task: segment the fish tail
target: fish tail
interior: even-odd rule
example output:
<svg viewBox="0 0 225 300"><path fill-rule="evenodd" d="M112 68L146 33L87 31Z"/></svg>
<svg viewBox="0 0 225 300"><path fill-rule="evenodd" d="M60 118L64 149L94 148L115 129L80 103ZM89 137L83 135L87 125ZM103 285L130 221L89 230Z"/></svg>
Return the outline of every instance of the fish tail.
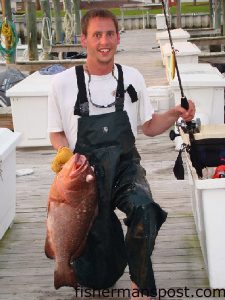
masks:
<svg viewBox="0 0 225 300"><path fill-rule="evenodd" d="M54 273L54 283L55 289L58 289L63 286L68 286L72 287L77 288L78 284L77 282L75 273L73 269L70 265L65 266L67 267L64 266L64 268L57 268Z"/></svg>

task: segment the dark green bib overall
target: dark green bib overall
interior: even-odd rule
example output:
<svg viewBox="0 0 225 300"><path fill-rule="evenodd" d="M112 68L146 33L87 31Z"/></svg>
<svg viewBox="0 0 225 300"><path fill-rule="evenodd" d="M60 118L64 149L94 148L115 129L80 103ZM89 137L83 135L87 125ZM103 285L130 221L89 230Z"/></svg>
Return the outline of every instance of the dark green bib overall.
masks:
<svg viewBox="0 0 225 300"><path fill-rule="evenodd" d="M90 163L94 168L97 179L99 212L88 236L84 253L74 264L78 278L78 282L83 286L95 289L104 289L113 286L123 273L128 262L131 280L135 282L144 293L152 296L156 296L156 290L153 270L150 256L153 250L156 236L162 224L166 219L166 213L153 201L150 189L145 176L145 171L140 164L140 157L135 146L135 140L128 117L127 112L123 110L124 104L124 91L123 74L121 66L117 64L118 72L118 82L115 105L115 112L89 116L89 108L84 78L83 66L76 67L78 90L79 90L75 107L75 113L81 116L78 121L78 129L77 142L74 151L86 155ZM126 214L124 222L127 226L127 233L125 239L120 222L114 211L116 207Z"/></svg>

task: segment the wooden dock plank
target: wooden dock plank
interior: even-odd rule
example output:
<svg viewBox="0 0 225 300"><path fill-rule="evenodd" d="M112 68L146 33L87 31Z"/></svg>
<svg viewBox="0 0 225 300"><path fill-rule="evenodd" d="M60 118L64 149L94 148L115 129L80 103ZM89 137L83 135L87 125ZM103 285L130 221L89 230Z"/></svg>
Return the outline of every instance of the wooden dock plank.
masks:
<svg viewBox="0 0 225 300"><path fill-rule="evenodd" d="M67 300L82 299L81 295L76 296L72 288L64 287L56 291L53 286L54 262L46 258L44 252L46 209L48 191L54 175L50 169L50 165L55 153L51 148L44 147L40 148L17 149L17 170L31 167L34 171L32 175L17 177L17 192L16 215L14 223L0 242L0 300ZM168 132L154 138L149 138L139 132L136 144L142 158L142 164L146 169L154 199L168 212L168 218L159 233L152 258L158 288L181 288L188 287L192 293L192 299L197 299L195 292L196 288L209 288L208 280L195 228L191 207L190 192L186 173L185 181L176 181L172 170L177 154L174 149L173 142L169 140ZM137 67L144 75L147 85L166 85L165 71L161 62L160 50L151 48L156 44L155 37L155 30L138 30L136 31L128 31L122 34L120 47L116 57L117 62ZM129 275L126 271L114 288L119 289L129 289ZM122 221L124 215L118 211L118 215ZM160 299L176 299L176 297L164 297ZM119 296L125 300L129 298L127 294L123 297ZM95 299L100 297L89 297L89 299Z"/></svg>

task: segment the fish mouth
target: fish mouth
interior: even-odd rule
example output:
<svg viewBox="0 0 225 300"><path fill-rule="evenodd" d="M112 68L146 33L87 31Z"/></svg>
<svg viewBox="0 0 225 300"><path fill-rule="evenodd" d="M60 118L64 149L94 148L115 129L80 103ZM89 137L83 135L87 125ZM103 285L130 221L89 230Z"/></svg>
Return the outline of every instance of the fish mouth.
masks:
<svg viewBox="0 0 225 300"><path fill-rule="evenodd" d="M76 153L74 158L74 162L75 168L76 170L83 169L83 166L84 168L87 164L87 160L85 156L78 153Z"/></svg>
<svg viewBox="0 0 225 300"><path fill-rule="evenodd" d="M76 153L74 158L74 162L76 169L79 169L81 165L81 155L78 153Z"/></svg>

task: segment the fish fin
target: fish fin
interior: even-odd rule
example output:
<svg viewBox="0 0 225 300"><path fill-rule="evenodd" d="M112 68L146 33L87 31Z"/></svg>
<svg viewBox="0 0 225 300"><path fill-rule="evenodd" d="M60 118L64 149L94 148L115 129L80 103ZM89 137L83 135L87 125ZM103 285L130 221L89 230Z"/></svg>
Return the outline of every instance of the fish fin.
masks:
<svg viewBox="0 0 225 300"><path fill-rule="evenodd" d="M78 284L76 278L75 273L72 267L71 266L67 266L66 270L65 267L63 270L59 268L60 269L55 270L54 275L54 283L55 289L59 289L59 288L64 286L68 286L72 287L77 288Z"/></svg>
<svg viewBox="0 0 225 300"><path fill-rule="evenodd" d="M51 245L51 242L50 241L48 231L47 234L45 242L45 254L48 258L53 259L55 258L55 255Z"/></svg>

